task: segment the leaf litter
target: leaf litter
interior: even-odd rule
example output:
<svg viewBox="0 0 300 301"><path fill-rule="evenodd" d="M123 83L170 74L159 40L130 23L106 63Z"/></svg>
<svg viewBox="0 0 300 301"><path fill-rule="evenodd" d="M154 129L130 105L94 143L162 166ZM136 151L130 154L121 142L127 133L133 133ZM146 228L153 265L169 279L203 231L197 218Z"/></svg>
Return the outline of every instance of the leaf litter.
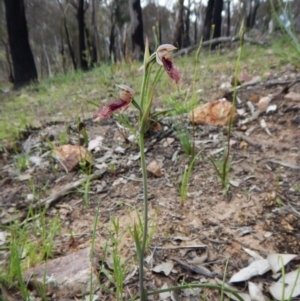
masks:
<svg viewBox="0 0 300 301"><path fill-rule="evenodd" d="M300 143L297 124L292 122L297 116L299 101L295 95L288 97L273 97L263 111L253 119L258 104L250 101L254 87L259 100L277 93L276 86L265 86L260 78L245 83L236 91L240 100L237 104L238 121L234 127L234 139L238 142L232 145L233 158L230 175L232 197L230 201L225 198L212 165L205 159L210 153L217 159L221 159L227 132L221 127L206 125L194 126L197 151L203 149L202 158L196 162L188 186L188 198L183 206L180 200L178 189L184 166L190 162L185 155L173 125L179 122L188 128L190 124L185 115L162 119L161 139L153 131L146 139L145 151L148 165L154 161L159 162L159 168L163 167L164 174L161 178L149 177L150 230L154 230L149 252L150 259L145 264L149 269L146 275L146 285L152 289L175 285L181 278L192 283L203 281L212 282L222 279L227 259L228 263L226 278L230 279L231 285L246 300L265 300L270 297L280 300L284 290L285 298L300 295L298 275L300 243L298 236L300 229L299 215L300 177L298 170L300 165L299 148ZM110 219L112 215L119 218L121 230L125 233L119 243L121 258L128 259L124 294L132 295L137 292L137 273L133 240L126 231L133 223L138 221L137 213L140 207L138 197L141 193L141 173L139 165L139 152L134 137L126 142L112 118L99 125L88 119L82 122L89 138L87 149L92 153L93 162L89 155L90 175L82 173L80 162L81 156L72 156L72 168L65 171L49 152L49 141L58 146L59 133L65 130L65 123L49 124L37 131L28 130L27 139L18 141L22 145L20 154L30 154L27 170L20 172L16 167L13 155L6 146L1 156L1 223L6 224L17 218L24 219L30 204L36 209L45 206L49 215L54 216L57 212L62 225L62 231L54 237L54 254L58 259L91 246L91 231L97 206L100 200L100 217L97 225L96 250L101 262L104 257L103 243L109 241L107 231L111 224ZM94 292L99 299L114 300L112 296L100 288ZM188 298L185 292L177 292L178 296L172 293L160 297L181 300ZM88 205L84 205L82 185L86 185L89 178ZM112 286L105 276L96 273L99 283ZM80 134L74 131L70 133L70 141L80 141ZM0 251L0 262L6 264L7 253L5 249ZM1 239L2 246L10 242L5 231ZM206 300L218 300L216 292L211 292ZM132 120L136 119L135 112L129 110L128 116ZM269 277L273 273L280 273L272 282ZM54 300L54 294L49 290L49 300ZM76 291L69 291L68 297L73 298ZM296 92L300 84L294 84L293 88ZM37 191L32 192L32 184ZM262 288L261 283L269 283ZM28 195L34 196L25 201ZM282 274L283 265L286 272Z"/></svg>

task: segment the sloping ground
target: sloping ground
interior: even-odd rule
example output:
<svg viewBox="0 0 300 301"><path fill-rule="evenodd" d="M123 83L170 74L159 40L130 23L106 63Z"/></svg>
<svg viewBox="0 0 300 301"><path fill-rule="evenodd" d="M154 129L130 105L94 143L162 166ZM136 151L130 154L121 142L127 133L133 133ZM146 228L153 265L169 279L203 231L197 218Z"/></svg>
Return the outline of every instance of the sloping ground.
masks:
<svg viewBox="0 0 300 301"><path fill-rule="evenodd" d="M192 128L185 115L163 118L161 130L149 133L146 138L146 156L147 164L156 159L165 174L158 178L150 174L148 184L149 195L151 243L147 254L153 256L146 263L146 287L150 290L161 288L164 284L175 285L183 281L190 283L211 281L215 278L222 279L227 261L226 278L230 278L235 272L248 265L249 255L244 252L243 248L254 250L262 256L272 253L286 253L299 254L300 208L300 144L299 121L300 100L285 99L283 93L271 102L277 106L274 112L263 113L252 121L242 122L251 116L249 101L255 106L254 100L276 92L283 87L280 82L284 81L291 82L300 76L294 71L286 70L267 79L278 81L278 85L267 86L265 80L243 87L237 91L239 110L244 110L233 128L231 143L230 191L225 196L216 172L208 159L209 155L217 161L222 159L227 137L227 128L208 126L195 126L194 133L196 152L201 151L201 155L196 162L189 181L187 199L182 203L179 193L182 177L189 158L184 152L176 131L179 125L192 133ZM99 124L94 124L90 118L81 122L80 131L85 128L89 141L99 136L103 137L102 144L97 151L93 151L94 165L67 173L52 156L52 147L61 142L61 133L66 131L67 124L63 121L45 124L42 128L28 129L16 147L27 152L27 170L20 172L16 167L23 163L13 155L16 150L5 147L1 155L0 182L1 223L6 224L22 215L22 221L33 203L37 210L28 216L35 221L46 203L49 208L44 215L50 220L57 216L61 227L54 239L52 256L57 258L91 246L96 211L99 205L99 215L96 227L95 246L99 263L109 270L111 266L110 256L105 256L105 243L112 247L112 215L119 220L121 234L117 237L120 256L126 261L126 280L124 286L124 300L128 299L138 291L138 273L136 267L134 243L128 230L138 219L142 206L142 184L138 145L124 140L124 133L117 128L116 121L112 118ZM79 139L79 126L71 123L68 127L67 140L76 145ZM266 284L265 295L269 294L267 286L274 281L268 273L254 278L253 282ZM83 182L48 202L47 198L81 178ZM216 300L220 297L217 291L201 290L199 299ZM172 267L169 275L153 271L153 266L166 262ZM102 288L95 293L102 300L115 300L115 296ZM100 273L99 282L113 291L114 287L106 273ZM176 300L197 300L196 293L179 292ZM31 241L41 241L34 227L28 225ZM6 266L8 254L4 247L0 254L1 263ZM90 182L85 178L85 174L95 174L100 171L100 175ZM215 85L206 95L223 94ZM298 266L299 258L286 267L287 272ZM133 123L136 119L136 112L132 110L127 113ZM300 93L300 85L296 83L289 90ZM48 300L57 300L57 296L49 291ZM30 255L28 250L22 259L28 264ZM240 288L247 291L244 281ZM37 291L33 288L32 295L37 296ZM69 299L76 300L70 292ZM202 273L194 269L200 266ZM47 222L46 229L52 229ZM18 301L18 293L14 297Z"/></svg>

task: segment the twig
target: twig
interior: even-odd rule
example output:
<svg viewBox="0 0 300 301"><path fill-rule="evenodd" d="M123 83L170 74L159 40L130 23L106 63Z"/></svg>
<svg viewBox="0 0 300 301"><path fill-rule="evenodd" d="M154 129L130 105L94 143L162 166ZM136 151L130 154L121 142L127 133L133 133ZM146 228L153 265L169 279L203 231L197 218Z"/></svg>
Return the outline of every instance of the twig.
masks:
<svg viewBox="0 0 300 301"><path fill-rule="evenodd" d="M35 209L43 207L49 208L52 205L58 200L72 190L76 188L86 181L88 177L84 177L84 178L78 180L74 182L68 184L63 187L59 190L54 192L48 197L44 199L33 204L30 208L34 210ZM89 180L92 181L101 177L106 171L106 169L102 169L95 172L93 175L89 176ZM11 217L14 219L19 218L23 219L27 216L27 212L29 209L25 210L21 212L15 216ZM12 220L13 219L8 219L4 221L3 220L3 224L7 224L11 222Z"/></svg>
<svg viewBox="0 0 300 301"><path fill-rule="evenodd" d="M267 161L269 162L281 165L282 166L287 167L293 169L300 169L300 166L296 165L286 162L285 162L278 160L274 159L271 159Z"/></svg>
<svg viewBox="0 0 300 301"><path fill-rule="evenodd" d="M218 274L213 272L213 273L205 269L198 266L195 266L189 265L182 261L178 259L174 258L172 259L177 262L179 264L184 268L189 271L197 274L202 275L209 278L213 278L218 277L216 278L222 279L222 275L218 275Z"/></svg>
<svg viewBox="0 0 300 301"><path fill-rule="evenodd" d="M252 140L252 139L245 135L240 133L234 132L233 134L236 138L241 139L245 141L249 144L253 146L256 146L261 147L263 146Z"/></svg>
<svg viewBox="0 0 300 301"><path fill-rule="evenodd" d="M216 44L225 43L232 43L240 40L240 36L236 36L234 37L221 37L213 39L204 42L203 41L201 45L204 47L208 47ZM174 54L174 56L185 55L186 55L195 50L199 48L199 44L195 45L182 49ZM257 45L262 46L267 46L267 43L255 40L245 37L244 40L246 42Z"/></svg>
<svg viewBox="0 0 300 301"><path fill-rule="evenodd" d="M208 246L206 245L183 245L185 246L181 246L167 247L158 247L160 246L150 247L150 248L154 249L154 248L158 249L167 250L171 250L184 249L201 248L205 248Z"/></svg>

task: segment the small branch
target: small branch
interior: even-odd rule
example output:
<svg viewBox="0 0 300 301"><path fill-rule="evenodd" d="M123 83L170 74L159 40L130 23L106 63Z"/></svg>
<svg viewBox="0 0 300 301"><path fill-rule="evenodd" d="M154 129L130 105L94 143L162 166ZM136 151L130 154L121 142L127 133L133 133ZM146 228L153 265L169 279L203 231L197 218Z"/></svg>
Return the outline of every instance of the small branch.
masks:
<svg viewBox="0 0 300 301"><path fill-rule="evenodd" d="M216 44L225 43L232 43L240 40L240 37L238 36L234 36L236 37L221 37L206 41L201 44L203 47L207 47L212 46ZM195 45L182 49L174 54L174 56L186 55L195 50L198 49L199 45ZM262 46L264 47L267 46L267 43L255 40L246 37L245 36L244 41L249 43L252 44Z"/></svg>
<svg viewBox="0 0 300 301"><path fill-rule="evenodd" d="M29 208L28 209L21 212L16 216L11 217L14 219L19 218L23 219L27 216L27 212L30 208L34 210L43 207L49 208L52 205L62 197L64 196L74 189L78 187L88 180L92 181L101 177L106 171L106 169L101 169L103 170L96 171L93 175L85 177L74 182L68 184L63 187L59 190L58 191L54 191L50 196L35 203ZM11 222L13 220L9 219L8 219L4 221L3 220L3 224L7 224Z"/></svg>
<svg viewBox="0 0 300 301"><path fill-rule="evenodd" d="M217 273L213 273L205 269L195 265L196 266L189 265L182 261L178 259L174 258L172 259L177 262L179 264L185 269L189 271L203 276L209 278L213 278L218 277L216 278L222 279L222 275L218 275Z"/></svg>

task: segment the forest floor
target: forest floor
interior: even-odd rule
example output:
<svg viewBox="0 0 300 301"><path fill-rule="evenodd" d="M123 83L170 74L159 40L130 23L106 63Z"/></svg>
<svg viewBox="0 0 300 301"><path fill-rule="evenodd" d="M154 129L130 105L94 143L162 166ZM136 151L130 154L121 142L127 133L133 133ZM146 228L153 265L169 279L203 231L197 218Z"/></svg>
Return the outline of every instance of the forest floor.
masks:
<svg viewBox="0 0 300 301"><path fill-rule="evenodd" d="M147 134L145 144L147 165L155 159L164 173L161 177L148 174L150 243L147 254L145 285L149 290L176 285L182 282L191 283L214 282L225 275L227 280L235 273L248 265L251 257L244 248L254 251L265 259L268 254L283 253L300 254L300 99L286 97L289 84L294 83L288 90L300 94L300 73L294 66L284 60L272 49L246 45L240 66L240 74L249 81L255 79L250 85L243 85L237 90L239 118L233 129L230 141L230 190L224 194L220 181L209 157L221 162L227 139L227 128L207 125L193 127L186 118L191 106L189 98L196 98L197 104L222 98L229 95L227 90L236 67L238 51L235 47L210 54L204 50L194 70L194 57L175 58L175 61L184 76L178 90L165 75L155 98L155 108L173 108L177 114L163 118L161 129ZM54 79L42 82L37 89L30 88L17 92L4 91L1 95L3 104L1 116L2 135L19 132L14 139L5 136L0 155L0 252L2 292L4 300L21 300L20 292L15 281L18 274L12 267L10 254L15 248L22 251L21 264L26 282L36 277L31 267L38 267L48 257L49 262L92 247L92 237L95 232L96 270L102 269L102 273L94 272L97 290L93 293L100 300L117 300L115 285L118 272L113 273L114 247L121 258L124 280L123 300L128 300L138 292L138 275L135 246L129 231L138 220L142 205L142 183L138 144L126 140L114 117L99 124L92 121L93 108L87 101L112 100L118 95L114 85L122 83L133 86L138 92L141 78L138 64L110 67L71 77L65 81ZM93 155L93 166L81 166L68 173L53 156L53 147L66 144L78 145L86 132L89 141L102 137L98 148L91 151ZM35 287L29 285L31 300L82 300L79 293L88 294L90 276L79 285L77 280L58 291L49 283L44 295ZM182 201L180 191L183 174L191 158L185 154L177 129L183 130L194 138L196 153L201 152L189 179L187 197ZM219 291L203 289L182 291L171 295L152 296L153 300L220 300ZM284 86L288 88L271 102L272 109L251 120L251 104L255 109L259 98L281 91ZM268 286L275 281L269 273L253 277L252 282L265 284L264 294L270 298ZM137 119L137 112L132 107L125 113L133 125ZM286 267L287 272L299 267L299 257ZM235 287L248 293L247 282L241 282ZM75 278L71 271L76 262L71 263L68 277ZM113 221L119 223L119 233L113 226ZM9 120L16 131L8 128ZM96 213L99 207L99 215L95 225ZM15 116L26 115L27 119ZM194 81L196 89L191 89Z"/></svg>

